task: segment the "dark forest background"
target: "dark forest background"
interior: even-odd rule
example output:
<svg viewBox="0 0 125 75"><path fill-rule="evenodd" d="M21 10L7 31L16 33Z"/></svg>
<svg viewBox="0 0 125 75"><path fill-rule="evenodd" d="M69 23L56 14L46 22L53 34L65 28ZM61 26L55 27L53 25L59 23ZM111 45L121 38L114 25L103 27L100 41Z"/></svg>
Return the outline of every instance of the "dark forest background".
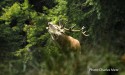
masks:
<svg viewBox="0 0 125 75"><path fill-rule="evenodd" d="M125 1L123 0L0 0L0 75L125 75ZM46 28L49 21L51 21L56 24L60 22L67 27L67 28L75 25L75 29L79 29L83 26L87 27L85 29L89 35L88 37L80 35L82 34L80 33L69 33L69 35L79 40L82 46L82 53L77 60L79 60L78 64L74 57L68 58L64 58L65 54L61 53L61 49L55 44L51 38L51 37ZM117 72L100 71L98 72L95 71L91 72L88 71L89 68L112 68L120 70ZM80 66L76 67L74 67L74 63L76 63Z"/></svg>

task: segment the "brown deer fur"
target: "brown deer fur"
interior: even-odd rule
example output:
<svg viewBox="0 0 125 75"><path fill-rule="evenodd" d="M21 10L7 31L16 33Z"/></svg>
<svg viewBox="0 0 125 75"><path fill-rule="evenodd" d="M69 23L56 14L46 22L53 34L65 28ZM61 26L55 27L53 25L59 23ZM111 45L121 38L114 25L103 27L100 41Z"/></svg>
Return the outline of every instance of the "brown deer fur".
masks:
<svg viewBox="0 0 125 75"><path fill-rule="evenodd" d="M60 46L63 50L76 52L80 52L81 48L80 44L78 40L73 38L74 37L69 36L65 34L63 34L56 37L58 38L54 40L60 45Z"/></svg>
<svg viewBox="0 0 125 75"><path fill-rule="evenodd" d="M59 44L60 48L65 52L71 52L69 51L74 52L80 52L78 53L82 52L79 50L81 50L81 46L79 41L76 39L70 36L66 35L64 29L63 29L59 26L51 24L49 24L48 30L51 35L53 40L58 44Z"/></svg>

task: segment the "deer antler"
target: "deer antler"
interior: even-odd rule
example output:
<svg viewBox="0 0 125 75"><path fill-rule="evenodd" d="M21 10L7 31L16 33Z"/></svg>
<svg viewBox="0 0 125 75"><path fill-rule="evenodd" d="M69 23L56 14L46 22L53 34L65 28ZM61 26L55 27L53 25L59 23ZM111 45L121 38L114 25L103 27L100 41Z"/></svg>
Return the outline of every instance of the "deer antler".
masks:
<svg viewBox="0 0 125 75"><path fill-rule="evenodd" d="M80 32L81 31L84 36L89 36L89 34L86 34L86 31L82 31L85 29L84 25L80 30L76 30L72 29L76 26L75 25L73 26L68 29L69 28L63 28L67 31L76 32Z"/></svg>
<svg viewBox="0 0 125 75"><path fill-rule="evenodd" d="M83 30L86 28L84 26L80 29L78 30L72 29L76 26L75 25L69 28L69 29L64 27L64 25L62 25L59 21L59 25L61 28L62 29L66 30L64 31L76 32L83 32L81 33L85 36L89 36L90 35L85 33L87 32ZM50 22L48 22L48 25L56 25ZM45 28L48 29L48 27Z"/></svg>
<svg viewBox="0 0 125 75"><path fill-rule="evenodd" d="M86 34L86 31L83 32L84 28L85 29L84 25L81 29L83 35L85 36L89 36L89 34Z"/></svg>

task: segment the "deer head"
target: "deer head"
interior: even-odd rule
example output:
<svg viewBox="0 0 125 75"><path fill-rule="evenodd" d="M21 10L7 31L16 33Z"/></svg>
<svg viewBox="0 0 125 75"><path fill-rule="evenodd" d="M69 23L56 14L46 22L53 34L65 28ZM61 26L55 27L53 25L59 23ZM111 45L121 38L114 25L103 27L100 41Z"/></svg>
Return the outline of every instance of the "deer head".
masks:
<svg viewBox="0 0 125 75"><path fill-rule="evenodd" d="M51 35L53 40L57 38L59 36L65 33L65 30L61 27L63 26L59 26L54 24L50 22L48 22L48 28L47 26L48 31Z"/></svg>

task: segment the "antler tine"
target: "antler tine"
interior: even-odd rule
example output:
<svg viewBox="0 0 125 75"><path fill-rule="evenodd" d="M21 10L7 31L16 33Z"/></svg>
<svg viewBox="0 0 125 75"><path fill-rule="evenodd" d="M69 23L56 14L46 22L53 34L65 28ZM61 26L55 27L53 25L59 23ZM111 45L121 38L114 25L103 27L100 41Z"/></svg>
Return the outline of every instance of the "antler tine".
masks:
<svg viewBox="0 0 125 75"><path fill-rule="evenodd" d="M61 20L59 20L59 25L61 25L61 21L60 23Z"/></svg>
<svg viewBox="0 0 125 75"><path fill-rule="evenodd" d="M81 29L83 35L85 36L89 36L89 34L86 34L86 31L83 32L84 28L85 29L84 25Z"/></svg>
<svg viewBox="0 0 125 75"><path fill-rule="evenodd" d="M85 31L81 33L85 36L89 36L89 34L84 34L87 32Z"/></svg>
<svg viewBox="0 0 125 75"><path fill-rule="evenodd" d="M74 25L70 28L72 29L77 25Z"/></svg>
<svg viewBox="0 0 125 75"><path fill-rule="evenodd" d="M74 31L72 29L76 26L74 25L70 27L69 30L70 32Z"/></svg>
<svg viewBox="0 0 125 75"><path fill-rule="evenodd" d="M72 29L76 26L75 25L69 28L69 29L64 27L64 28L66 31L77 32L83 32L81 33L85 36L89 36L89 34L86 34L86 31L82 31L85 29L84 25L81 29L77 30Z"/></svg>
<svg viewBox="0 0 125 75"><path fill-rule="evenodd" d="M83 31L84 28L85 30L85 26L84 25L81 29Z"/></svg>
<svg viewBox="0 0 125 75"><path fill-rule="evenodd" d="M59 19L59 27L60 25L62 29L63 28L66 27L60 22L63 20Z"/></svg>

